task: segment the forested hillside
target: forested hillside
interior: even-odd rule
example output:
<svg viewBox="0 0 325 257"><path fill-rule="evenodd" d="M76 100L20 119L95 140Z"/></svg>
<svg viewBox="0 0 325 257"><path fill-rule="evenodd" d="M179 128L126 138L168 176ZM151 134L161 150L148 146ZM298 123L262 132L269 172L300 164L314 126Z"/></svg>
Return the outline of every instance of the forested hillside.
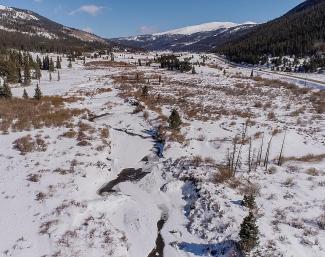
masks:
<svg viewBox="0 0 325 257"><path fill-rule="evenodd" d="M252 28L250 33L246 34L241 37L226 43L219 47L216 51L225 55L232 61L241 62L246 62L254 64L258 63L264 55L269 55L276 56L291 55L295 55L299 57L310 56L317 56L315 61L321 66L324 65L324 60L321 56L325 49L325 0L308 0L287 13L283 16L267 23Z"/></svg>
<svg viewBox="0 0 325 257"><path fill-rule="evenodd" d="M77 51L92 50L109 46L108 42L101 38L93 34L83 31L67 27L63 25L50 20L36 13L26 10L4 6L0 6L0 48L4 49L13 48L26 51L53 52L66 52Z"/></svg>

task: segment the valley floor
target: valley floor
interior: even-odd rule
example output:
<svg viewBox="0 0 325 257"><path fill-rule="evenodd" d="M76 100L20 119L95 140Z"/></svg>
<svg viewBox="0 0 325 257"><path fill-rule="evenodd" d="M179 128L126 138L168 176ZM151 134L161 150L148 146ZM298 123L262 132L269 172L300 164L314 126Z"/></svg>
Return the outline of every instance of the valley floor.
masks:
<svg viewBox="0 0 325 257"><path fill-rule="evenodd" d="M64 108L65 112L50 119L43 118L40 107L33 112L18 110L10 125L4 123L4 118L0 121L2 134L0 138L0 256L31 257L90 257L144 257L241 256L238 245L240 225L249 211L242 203L244 195L255 194L256 200L255 213L259 230L259 244L249 256L321 257L325 255L325 134L324 91L299 88L267 76L250 78L246 70L230 67L209 55L205 65L196 65L196 74L164 70L153 66L137 66L139 57L145 63L154 58L155 53L141 54L117 53L115 62L88 58L85 66L79 59L69 70L65 59L60 73L61 81L50 80L45 72L39 85L46 101L50 101L52 108ZM166 120L174 107L180 112L183 122L180 132L168 129ZM236 168L231 176L227 172L227 158L233 154ZM24 89L18 86L12 88L14 96L21 97ZM183 55L201 63L202 55ZM37 81L25 89L31 97ZM105 190L109 182L114 183L110 190ZM148 87L148 95L143 93L143 87ZM165 141L157 137L157 133L164 136ZM35 126L36 115L41 121ZM282 148L281 166L278 159ZM67 110L71 111L71 117L66 117Z"/></svg>

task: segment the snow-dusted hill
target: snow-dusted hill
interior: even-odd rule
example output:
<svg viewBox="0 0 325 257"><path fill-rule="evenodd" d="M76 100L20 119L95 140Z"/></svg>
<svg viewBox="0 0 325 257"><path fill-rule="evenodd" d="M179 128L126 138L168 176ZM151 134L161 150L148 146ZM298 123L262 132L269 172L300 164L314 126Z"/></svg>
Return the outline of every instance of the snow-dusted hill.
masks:
<svg viewBox="0 0 325 257"><path fill-rule="evenodd" d="M93 34L80 30L68 27L50 20L32 11L9 7L0 5L0 42L10 46L16 47L17 41L27 44L27 42L33 40L38 41L46 39L49 42L54 41L58 41L66 46L69 44L79 46L83 44L89 44L93 43L108 44L105 40ZM30 42L29 45L35 45L35 42Z"/></svg>
<svg viewBox="0 0 325 257"><path fill-rule="evenodd" d="M229 22L212 22L198 25L190 26L164 32L148 35L132 36L134 37L112 39L113 41L134 47L141 47L150 50L163 50L186 51L207 51L212 49L222 43L228 40L246 33L246 30L256 25L252 21L240 24Z"/></svg>
<svg viewBox="0 0 325 257"><path fill-rule="evenodd" d="M153 34L156 35L176 34L185 35L190 35L195 33L211 31L222 29L228 29L232 27L238 26L241 24L238 24L230 22L213 22L209 23L206 23L198 25L190 26L160 33Z"/></svg>

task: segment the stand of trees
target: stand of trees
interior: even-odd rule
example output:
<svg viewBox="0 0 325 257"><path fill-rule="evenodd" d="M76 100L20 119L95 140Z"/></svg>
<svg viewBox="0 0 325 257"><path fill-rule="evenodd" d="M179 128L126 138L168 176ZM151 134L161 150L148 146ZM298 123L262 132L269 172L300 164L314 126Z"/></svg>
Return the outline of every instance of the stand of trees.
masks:
<svg viewBox="0 0 325 257"><path fill-rule="evenodd" d="M225 44L218 48L217 52L226 55L231 61L257 64L267 56L293 56L302 57L311 56L312 60L310 64L311 67L324 67L325 39L325 1L313 0L309 0L304 3L283 16L267 23L259 25L253 28L252 31L241 37Z"/></svg>
<svg viewBox="0 0 325 257"><path fill-rule="evenodd" d="M169 70L177 70L181 72L187 72L192 70L192 66L188 60L184 60L184 61L179 60L177 56L173 55L161 55L157 60L158 63L160 63L161 68L166 68Z"/></svg>
<svg viewBox="0 0 325 257"><path fill-rule="evenodd" d="M58 57L55 66L53 59L48 56L46 56L41 60L38 55L34 60L30 53L12 50L0 50L0 77L6 78L6 82L11 83L20 83L29 84L32 78L37 79L41 79L41 70L46 70L50 72L54 72L55 68L60 70L61 66L61 58Z"/></svg>

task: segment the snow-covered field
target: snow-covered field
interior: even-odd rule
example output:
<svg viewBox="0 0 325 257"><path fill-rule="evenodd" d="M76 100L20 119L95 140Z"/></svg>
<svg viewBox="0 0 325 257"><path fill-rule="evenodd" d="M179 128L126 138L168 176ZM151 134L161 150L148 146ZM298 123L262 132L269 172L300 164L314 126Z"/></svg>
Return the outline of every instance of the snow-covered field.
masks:
<svg viewBox="0 0 325 257"><path fill-rule="evenodd" d="M241 256L237 249L238 235L243 218L248 215L248 209L242 205L243 195L256 194L256 213L260 242L250 256L320 257L325 255L325 129L324 94L319 90L298 89L280 81L273 81L258 77L250 78L247 70L232 68L211 56L206 59L206 66L195 65L196 74L168 71L152 66L135 66L139 57L143 63L154 58L156 53L140 54L116 53L115 63L88 59L86 67L78 60L70 70L64 58L59 82L52 73L53 80L49 81L48 74L43 72L40 87L44 96L58 95L70 100L65 102L65 107L71 109L88 109L87 113L74 116L68 125L46 126L24 130L11 130L1 135L0 160L0 248L1 256L30 257L40 256L87 257L91 256L142 257L161 256L161 248L165 257L220 256ZM15 140L30 135L33 140L41 139L42 145L32 151L21 153L14 146ZM237 142L235 154L237 161L236 174L229 178L221 177L227 161L227 153L232 153L235 140ZM180 133L167 129L167 118L174 107L180 112L183 122ZM160 159L156 153L157 139L151 136L157 130L163 130L166 140L163 155ZM109 193L97 194L107 183L122 179ZM12 88L14 96L21 97L24 89L17 86ZM262 163L258 166L254 161L262 145ZM140 171L140 176L122 173L131 168ZM29 95L33 96L36 80L26 89ZM283 144L283 164L278 166L278 159ZM202 56L197 54L190 62L202 62ZM145 85L150 93L145 97L140 93ZM269 155L267 165L262 165L267 151Z"/></svg>

